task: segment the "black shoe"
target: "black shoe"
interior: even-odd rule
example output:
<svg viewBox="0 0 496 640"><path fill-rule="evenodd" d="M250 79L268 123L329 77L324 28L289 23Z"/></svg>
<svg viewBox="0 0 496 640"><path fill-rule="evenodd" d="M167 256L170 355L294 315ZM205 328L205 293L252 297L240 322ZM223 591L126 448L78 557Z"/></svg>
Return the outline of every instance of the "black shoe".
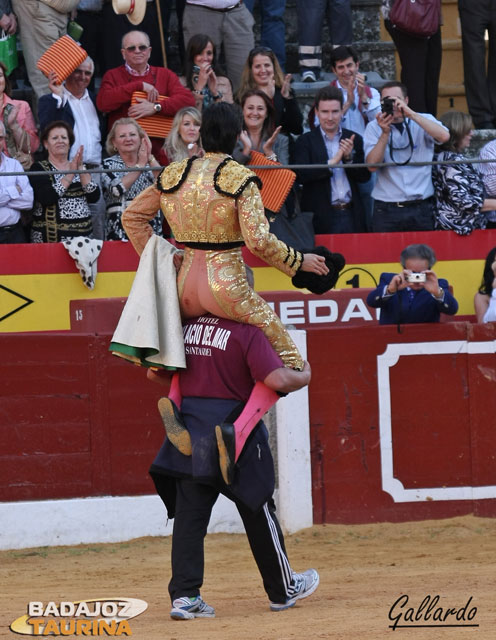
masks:
<svg viewBox="0 0 496 640"><path fill-rule="evenodd" d="M158 407L166 432L168 438L173 445L184 455L190 456L192 452L192 448L191 437L184 424L179 411L173 401L166 397L162 397L158 402Z"/></svg>
<svg viewBox="0 0 496 640"><path fill-rule="evenodd" d="M235 449L235 429L233 423L224 423L215 427L215 431L219 453L219 465L224 481L228 486L232 483L234 471Z"/></svg>

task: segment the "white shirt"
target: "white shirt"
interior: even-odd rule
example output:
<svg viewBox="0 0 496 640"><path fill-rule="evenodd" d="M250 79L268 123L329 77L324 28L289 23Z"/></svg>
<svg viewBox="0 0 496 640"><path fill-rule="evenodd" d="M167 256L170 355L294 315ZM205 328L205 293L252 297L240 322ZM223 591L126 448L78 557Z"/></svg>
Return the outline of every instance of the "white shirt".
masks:
<svg viewBox="0 0 496 640"><path fill-rule="evenodd" d="M74 128L75 142L71 150L70 159L72 159L81 145L84 145L84 150L83 161L88 163L101 164L102 153L100 125L96 109L86 89L81 99L76 97L64 87L64 92L62 98L53 93L52 95L57 101L57 107L59 108L69 102L75 121Z"/></svg>
<svg viewBox="0 0 496 640"><path fill-rule="evenodd" d="M369 87L371 94L370 102L368 106L362 105L362 110L359 109L360 100L357 88L355 86L354 95L354 101L342 118L341 125L346 128L358 133L363 137L366 125L364 117L365 115L367 122L374 120L376 116L381 110L380 95L378 91L372 87ZM337 80L337 87L343 92L343 102L346 103L348 98L347 91L340 84ZM368 100L368 95L365 99Z"/></svg>
<svg viewBox="0 0 496 640"><path fill-rule="evenodd" d="M434 191L432 180L432 169L431 165L419 166L408 164L377 169L377 180L371 195L376 200L390 202L426 199L433 195ZM434 140L422 127L412 120L408 119L413 143L413 151L410 147L408 135L405 126L401 133L396 126L392 126L387 147L384 156L384 162L392 162L390 150L392 146L394 161L400 163L410 158L410 163L425 161L432 161L434 153ZM365 159L378 142L382 132L377 120L372 120L366 127L364 137ZM420 113L423 117L436 123L446 131L449 131L444 125L430 114Z"/></svg>
<svg viewBox="0 0 496 640"><path fill-rule="evenodd" d="M17 176L2 176L0 180L0 227L8 226L16 224L20 218L20 209L32 209L34 197L31 185L26 175L21 175ZM10 158L3 153L0 153L0 173L17 172L24 172L23 168L17 160Z"/></svg>

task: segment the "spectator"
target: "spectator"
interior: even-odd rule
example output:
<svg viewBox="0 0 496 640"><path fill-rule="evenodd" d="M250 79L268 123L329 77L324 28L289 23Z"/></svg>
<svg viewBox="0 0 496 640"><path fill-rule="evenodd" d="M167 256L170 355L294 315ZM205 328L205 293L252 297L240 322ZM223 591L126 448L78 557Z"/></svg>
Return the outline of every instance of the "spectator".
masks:
<svg viewBox="0 0 496 640"><path fill-rule="evenodd" d="M496 246L488 254L485 261L482 282L480 287L474 298L474 305L477 323L496 322Z"/></svg>
<svg viewBox="0 0 496 640"><path fill-rule="evenodd" d="M285 32L284 15L286 7L286 0L258 0L261 20L261 34L260 45L267 47L271 47L275 54L282 70L284 70L286 65L286 51ZM255 0L244 0L249 11L253 14Z"/></svg>
<svg viewBox="0 0 496 640"><path fill-rule="evenodd" d="M271 49L264 47L255 47L250 52L243 71L240 88L238 94L240 98L250 89L258 89L264 91L273 103L276 115L275 124L282 127L282 132L287 135L291 134L300 135L303 131L302 124L303 118L294 94L290 87L291 74L284 76L275 54Z"/></svg>
<svg viewBox="0 0 496 640"><path fill-rule="evenodd" d="M246 92L241 99L241 106L243 114L244 128L232 156L243 165L250 162L252 150L261 152L271 160L289 164L288 140L286 136L281 133L281 127L275 127L275 113L274 108L266 93L258 89L253 89Z"/></svg>
<svg viewBox="0 0 496 640"><path fill-rule="evenodd" d="M186 50L185 73L179 80L194 93L196 104L196 108L200 111L214 102L221 101L233 103L233 98L231 82L227 77L220 75L216 67L216 47L206 34L194 34L189 41Z"/></svg>
<svg viewBox="0 0 496 640"><path fill-rule="evenodd" d="M433 179L436 201L435 227L439 229L452 230L461 235L468 235L475 229L484 229L486 225L486 215L482 212L496 209L496 199L485 199L483 180L476 166L470 163L438 165L433 166ZM471 118L468 114L457 111L451 111L442 115L440 120L448 129L450 133L449 141L437 147L436 161L459 161L466 157L462 154L470 144L473 131L473 123Z"/></svg>
<svg viewBox="0 0 496 640"><path fill-rule="evenodd" d="M110 69L117 67L121 64L122 57L120 51L123 39L126 34L138 28L148 36L151 46L149 60L151 66L158 67L166 67L162 52L162 45L156 0L128 0L105 0L102 9L102 18L104 38L101 42L101 54L103 58L102 75ZM142 12L143 16L139 22L131 22L127 17L131 7L134 14ZM164 31L167 25L166 17L163 10L161 14ZM166 42L168 33L164 32ZM180 3L180 0L176 0L176 5ZM164 0L159 3L163 6Z"/></svg>
<svg viewBox="0 0 496 640"><path fill-rule="evenodd" d="M98 185L91 181L91 176L85 169L83 162L83 147L79 148L76 154L69 161L69 153L74 141L74 135L70 126L65 121L55 121L48 125L41 134L41 142L47 154L47 159L33 164L32 171L46 171L45 175L31 175L30 180L34 193L35 202L31 235L31 242L58 242L78 236L92 237L92 222L88 204L97 201L100 195ZM50 173L58 171L71 171L67 174Z"/></svg>
<svg viewBox="0 0 496 640"><path fill-rule="evenodd" d="M74 72L70 74L62 85L56 83L54 74L50 74L49 81L51 93L40 97L38 104L38 118L42 130L55 120L62 120L68 123L73 130L75 141L70 153L69 160L73 158L79 148L83 147L83 161L87 169L101 169L102 151L101 139L103 127L103 122L96 108L94 93L89 93L88 88L94 72L94 64L91 58L87 57ZM105 223L105 206L101 192L101 173L93 173L92 180L100 187L100 197L98 202L89 204L92 216L93 236L98 239L104 239Z"/></svg>
<svg viewBox="0 0 496 640"><path fill-rule="evenodd" d="M0 183L0 244L17 244L27 242L21 218L21 210L31 209L33 204L33 190L26 175L2 176ZM18 161L7 156L0 151L0 173L22 172L22 167ZM5 138L5 127L0 121L0 140L3 144Z"/></svg>
<svg viewBox="0 0 496 640"><path fill-rule="evenodd" d="M220 425L229 414L245 405L255 382L262 381L271 389L286 393L307 385L310 379L310 369L307 362L302 372L286 369L260 329L222 318L207 315L184 322L185 335L209 330L224 333L227 337L222 347L211 346L208 357L198 355L197 350L189 349L186 356L187 368L181 371L179 378L182 396L182 415L193 442L192 456L180 455L167 437L149 470L158 492L166 507L168 518L174 518L171 559L172 569L169 591L172 604L170 615L174 620L190 620L198 617L215 618L215 610L201 598L200 589L204 579L204 540L213 506L221 493L234 502L243 521L253 555L260 571L271 611L280 611L293 607L296 602L311 595L319 585L319 576L316 570L310 569L300 574L295 573L290 566L272 495L274 490L274 467L265 425L260 421L250 436L243 452L243 465L238 467L233 484L226 484L221 476L214 425ZM149 373L149 379L166 379L167 373Z"/></svg>
<svg viewBox="0 0 496 640"><path fill-rule="evenodd" d="M7 156L13 157L18 152L30 154L38 149L39 141L37 130L33 115L30 106L26 101L13 99L10 97L11 93L11 85L4 63L0 61L0 118L4 125L5 129L5 138L2 142L1 149Z"/></svg>
<svg viewBox="0 0 496 640"><path fill-rule="evenodd" d="M334 49L331 54L331 67L336 76L335 80L331 82L331 86L337 86L343 93L343 111L342 126L359 134L363 137L367 123L374 120L380 111L380 96L378 91L366 84L366 76L359 72L359 64L358 53L354 47L342 45ZM376 179L376 174L371 174L369 180L358 185L366 220L366 230L372 230L373 202L371 195Z"/></svg>
<svg viewBox="0 0 496 640"><path fill-rule="evenodd" d="M366 84L366 76L359 72L359 62L357 50L352 46L342 45L332 50L331 57L331 67L336 79L331 82L331 86L335 86L343 92L343 114L342 122L343 126L363 136L366 124L375 119L381 109L379 92Z"/></svg>
<svg viewBox="0 0 496 640"><path fill-rule="evenodd" d="M125 229L137 252L141 254L152 233L147 223L160 204L177 242L186 243L184 260L178 275L180 308L183 317L191 317L210 312L260 327L287 366L301 370L303 361L296 347L279 319L270 308L249 286L240 246L245 243L249 250L291 277L299 270L324 275L329 273L324 257L296 251L270 234L258 188L259 180L252 172L229 157L241 131L241 121L235 108L225 103L216 103L203 112L201 131L202 143L206 153L204 158L172 165L163 170L157 183L139 195L123 214L123 222Z"/></svg>
<svg viewBox="0 0 496 640"><path fill-rule="evenodd" d="M329 233L353 233L365 230L364 214L357 185L361 182L366 182L371 177L367 168L353 168L352 163L364 163L363 141L360 135L342 127L341 122L343 114L343 94L338 88L326 86L316 94L315 112L319 120L319 127L299 137L295 146L295 164L327 164L328 168L320 168L299 170L298 175L303 187L301 207L303 211L314 211L314 229L316 234ZM336 167L343 163L346 168Z"/></svg>
<svg viewBox="0 0 496 640"><path fill-rule="evenodd" d="M0 28L4 30L8 34L14 34L17 30L17 20L12 8L11 0L0 0Z"/></svg>
<svg viewBox="0 0 496 640"><path fill-rule="evenodd" d="M438 279L432 268L436 261L435 253L430 247L424 244L413 244L405 248L401 253L400 260L403 269L400 274L388 273L381 273L379 286L367 295L367 304L371 307L381 309L379 324L402 324L439 322L441 313L454 316L458 309L458 303L449 291L449 283L443 279Z"/></svg>
<svg viewBox="0 0 496 640"><path fill-rule="evenodd" d="M351 4L350 0L314 0L310 2L303 0L297 0L296 5L297 10L299 53L299 63L302 80L306 82L314 82L319 79L322 67L322 29L326 16L329 28L331 44L335 47L342 45L349 45L353 42Z"/></svg>
<svg viewBox="0 0 496 640"><path fill-rule="evenodd" d="M381 90L381 98L383 102L383 111L377 115L376 120L368 123L364 136L366 163L393 163L398 166L376 168L370 166L370 171L377 171L377 180L372 193L374 200L374 209L372 226L373 232L434 230L434 192L431 166L405 166L412 162L432 162L435 142L442 144L449 140L449 131L430 114L422 114L410 109L406 86L393 80L385 84Z"/></svg>
<svg viewBox="0 0 496 640"><path fill-rule="evenodd" d="M382 11L385 25L392 38L398 53L401 65L401 81L407 88L411 109L421 113L429 113L436 117L437 110L438 92L442 58L442 43L440 26L433 36L426 38L413 36L394 27L389 19L389 13L394 0L382 0ZM441 0L435 0L435 2L441 3Z"/></svg>
<svg viewBox="0 0 496 640"><path fill-rule="evenodd" d="M234 159L241 164L257 164L251 156L251 151L259 151L272 161L277 161L284 165L289 163L288 138L280 131L281 127L275 127L275 113L273 104L265 92L258 89L253 89L247 91L241 99L241 106L243 114L243 130L233 152ZM291 189L277 215L265 209L270 231L280 240L298 248L304 247L308 248L312 246L292 232L288 233L290 222L298 214L295 189Z"/></svg>
<svg viewBox="0 0 496 640"><path fill-rule="evenodd" d="M35 95L35 100L48 92L48 80L42 72L36 66L39 59L51 45L66 33L70 9L77 7L78 0L73 0L71 8L67 11L61 12L49 6L41 0L12 0L12 5L19 24L19 32L25 64L30 83Z"/></svg>
<svg viewBox="0 0 496 640"><path fill-rule="evenodd" d="M179 109L185 106L194 106L195 102L193 94L181 84L176 74L166 68L150 66L148 62L150 55L150 41L146 33L139 31L131 31L123 37L121 52L125 63L121 66L107 71L103 77L100 89L97 98L97 107L109 116L108 127L112 127L115 121L123 117L131 117L135 119L159 113L169 116L174 116ZM132 93L136 91L145 91L148 98L138 98L138 103L131 106ZM161 144L159 139L155 139L153 143L154 151L158 154ZM168 97L160 100L158 96Z"/></svg>
<svg viewBox="0 0 496 640"><path fill-rule="evenodd" d="M464 76L464 83L468 108L477 129L492 129L496 127L496 44L495 40L496 14L493 0L476 2L469 0L458 0L458 5L462 37ZM486 47L488 52L488 57L486 65ZM485 40L488 33L489 43Z"/></svg>
<svg viewBox="0 0 496 640"><path fill-rule="evenodd" d="M105 32L103 17L103 0L80 0L76 10L75 21L84 29L79 40L82 47L87 52L89 57L93 60L95 69L88 88L93 91L95 88L94 84L95 76L100 77L103 75L105 69L103 51L108 39L109 32Z"/></svg>
<svg viewBox="0 0 496 640"><path fill-rule="evenodd" d="M496 198L496 140L491 140L480 150L480 160L492 160L495 162L488 162L480 163L479 170L482 176L486 196L489 198ZM486 228L496 228L496 211L486 211Z"/></svg>
<svg viewBox="0 0 496 640"><path fill-rule="evenodd" d="M195 156L200 157L204 155L200 138L201 114L195 107L185 107L176 113L171 130L161 150L159 161L162 166L166 166L171 162L175 162Z"/></svg>
<svg viewBox="0 0 496 640"><path fill-rule="evenodd" d="M249 52L254 46L254 38L253 31L254 19L242 1L230 0L187 0L183 16L183 29L185 42L189 42L192 36L198 33L208 33L218 52L223 45L225 54L227 74L236 93L239 86L242 70Z"/></svg>
<svg viewBox="0 0 496 640"><path fill-rule="evenodd" d="M145 189L154 183L158 174L148 169L143 172L142 168L159 165L152 153L151 144L149 139L138 123L131 118L122 118L114 122L106 142L106 149L110 156L103 161L103 169L108 172L102 174L102 180L103 192L106 205L106 240L127 240L126 234L122 226L121 219L122 214L128 203ZM152 229L161 236L161 217L159 209L151 222ZM118 171L126 168L132 168L129 172Z"/></svg>

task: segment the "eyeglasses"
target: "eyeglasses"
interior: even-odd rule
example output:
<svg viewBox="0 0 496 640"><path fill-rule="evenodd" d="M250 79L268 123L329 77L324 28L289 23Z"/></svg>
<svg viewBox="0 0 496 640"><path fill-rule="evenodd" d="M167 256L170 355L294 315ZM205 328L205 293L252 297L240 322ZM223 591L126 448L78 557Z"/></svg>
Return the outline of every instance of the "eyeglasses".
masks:
<svg viewBox="0 0 496 640"><path fill-rule="evenodd" d="M143 52L149 48L150 48L150 45L145 45L141 44L143 45L134 45L123 48L128 52L135 52L136 50L140 50L138 51Z"/></svg>
<svg viewBox="0 0 496 640"><path fill-rule="evenodd" d="M86 71L77 69L72 73L79 75L83 75L87 77L91 77L93 73L92 71Z"/></svg>

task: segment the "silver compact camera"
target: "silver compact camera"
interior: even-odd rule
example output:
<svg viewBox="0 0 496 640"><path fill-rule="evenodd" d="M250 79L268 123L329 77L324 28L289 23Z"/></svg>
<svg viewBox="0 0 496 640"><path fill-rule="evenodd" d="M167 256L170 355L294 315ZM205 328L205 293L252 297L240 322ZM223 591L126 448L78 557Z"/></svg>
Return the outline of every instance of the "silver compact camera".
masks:
<svg viewBox="0 0 496 640"><path fill-rule="evenodd" d="M421 283L426 282L426 274L422 272L413 272L409 274L406 277L407 282L414 283Z"/></svg>

